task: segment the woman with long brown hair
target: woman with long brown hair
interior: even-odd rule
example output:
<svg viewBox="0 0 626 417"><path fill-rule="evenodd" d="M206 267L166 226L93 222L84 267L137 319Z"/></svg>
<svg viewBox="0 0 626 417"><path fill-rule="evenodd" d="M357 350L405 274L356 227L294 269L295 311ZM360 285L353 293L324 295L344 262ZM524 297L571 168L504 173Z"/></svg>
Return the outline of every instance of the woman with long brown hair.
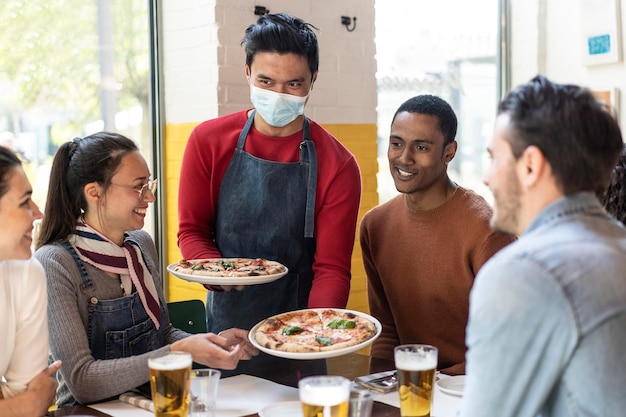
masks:
<svg viewBox="0 0 626 417"><path fill-rule="evenodd" d="M136 389L149 395L148 359L170 351L185 351L191 353L194 361L210 367L233 369L240 359L248 359L257 352L247 339L247 330L229 329L218 335L212 333L191 335L170 325L161 282L157 252L151 236L142 229L149 204L155 201L156 179L152 179L148 166L133 141L119 134L102 132L63 144L56 153L53 163L45 212L35 256L45 267L48 285L51 356L63 360L64 366L59 373L58 406L90 403L116 397L123 392Z"/></svg>

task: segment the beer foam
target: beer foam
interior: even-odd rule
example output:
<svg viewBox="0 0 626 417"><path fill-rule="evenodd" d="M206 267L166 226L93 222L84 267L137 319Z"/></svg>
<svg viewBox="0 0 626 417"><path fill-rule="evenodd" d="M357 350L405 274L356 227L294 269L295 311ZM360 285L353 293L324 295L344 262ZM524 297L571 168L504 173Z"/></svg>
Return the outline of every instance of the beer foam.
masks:
<svg viewBox="0 0 626 417"><path fill-rule="evenodd" d="M437 364L437 357L434 355L426 355L423 357L417 357L411 352L395 352L395 364L397 369L405 370L410 371L419 371L430 370L436 368Z"/></svg>
<svg viewBox="0 0 626 417"><path fill-rule="evenodd" d="M156 370L175 370L182 369L187 367L191 367L192 363L192 359L191 355L168 354L168 355L159 358L149 359L149 368Z"/></svg>
<svg viewBox="0 0 626 417"><path fill-rule="evenodd" d="M342 386L341 387L335 386L308 386L300 389L300 401L311 405L328 406L336 405L345 402L349 401L349 390Z"/></svg>

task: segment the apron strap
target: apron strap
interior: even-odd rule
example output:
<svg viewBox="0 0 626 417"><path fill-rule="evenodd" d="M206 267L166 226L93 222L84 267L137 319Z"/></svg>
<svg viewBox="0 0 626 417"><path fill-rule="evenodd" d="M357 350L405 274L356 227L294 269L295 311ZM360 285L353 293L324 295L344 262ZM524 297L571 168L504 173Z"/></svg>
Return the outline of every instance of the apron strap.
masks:
<svg viewBox="0 0 626 417"><path fill-rule="evenodd" d="M300 159L307 162L309 166L308 174L307 195L305 217L305 223L304 238L314 238L314 215L316 196L317 172L317 163L316 152L314 143L310 139L310 131L308 118L304 116L303 142L300 145L300 150L301 154Z"/></svg>
<svg viewBox="0 0 626 417"><path fill-rule="evenodd" d="M248 133L253 123L256 110L253 110L242 130L240 133L236 147L236 149L243 150L244 144Z"/></svg>

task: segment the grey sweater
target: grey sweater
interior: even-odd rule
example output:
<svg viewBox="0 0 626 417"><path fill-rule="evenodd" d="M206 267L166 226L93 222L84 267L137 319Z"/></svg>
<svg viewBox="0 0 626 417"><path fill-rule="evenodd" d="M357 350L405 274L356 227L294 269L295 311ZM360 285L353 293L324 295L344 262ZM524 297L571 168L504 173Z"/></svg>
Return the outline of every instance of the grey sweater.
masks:
<svg viewBox="0 0 626 417"><path fill-rule="evenodd" d="M57 406L70 406L76 401L82 404L88 404L111 398L149 381L148 359L169 350L169 344L188 336L186 332L173 328L169 321L169 316L163 319L165 345L159 349L142 355L110 360L95 360L91 353L88 341L88 296L80 291L82 281L77 266L70 253L60 245L54 244L41 247L34 255L41 263L45 269L48 292L48 317L50 336L50 348L53 359L61 359L63 363L59 373L59 388L57 392ZM161 278L158 272L156 248L150 236L144 231L132 231L131 236L138 242L148 267L153 274L153 278L161 303L165 303ZM103 271L84 263L90 277L94 282L96 289L96 297L103 300L119 298L123 296L119 280L112 278Z"/></svg>

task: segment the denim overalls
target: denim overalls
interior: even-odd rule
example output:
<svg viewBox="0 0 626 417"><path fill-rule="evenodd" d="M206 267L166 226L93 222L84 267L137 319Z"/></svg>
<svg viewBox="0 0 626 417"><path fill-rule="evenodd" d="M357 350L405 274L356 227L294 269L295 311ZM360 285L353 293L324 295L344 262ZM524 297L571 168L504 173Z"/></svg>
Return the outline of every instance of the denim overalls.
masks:
<svg viewBox="0 0 626 417"><path fill-rule="evenodd" d="M90 278L83 262L79 257L75 250L68 242L63 242L63 246L72 256L79 270L82 279L81 292L90 295L90 301L88 305L88 324L87 335L92 356L98 360L106 360L124 358L149 352L164 346L164 330L163 321L158 331L146 311L136 290L131 295L111 300L98 300L95 284ZM150 389L149 382L136 388L143 393L150 396ZM165 309L161 299L161 317L166 317Z"/></svg>
<svg viewBox="0 0 626 417"><path fill-rule="evenodd" d="M227 168L220 188L216 219L216 244L223 257L233 257L264 258L281 262L289 268L289 274L271 283L247 286L243 291L233 290L221 293L209 292L207 296L207 315L209 331L217 332L233 327L249 329L261 320L282 312L307 308L313 277L312 266L315 250L314 227L314 214L317 177L317 161L314 143L310 140L308 119L304 117L303 136L300 145L300 161L291 163L283 163L260 159L244 151L244 144L254 118L253 111L239 136L234 154ZM249 361L241 361L236 372L264 376L262 368L271 370L279 359L262 354ZM325 373L325 362L321 361L312 372ZM285 364L295 366L292 361Z"/></svg>

